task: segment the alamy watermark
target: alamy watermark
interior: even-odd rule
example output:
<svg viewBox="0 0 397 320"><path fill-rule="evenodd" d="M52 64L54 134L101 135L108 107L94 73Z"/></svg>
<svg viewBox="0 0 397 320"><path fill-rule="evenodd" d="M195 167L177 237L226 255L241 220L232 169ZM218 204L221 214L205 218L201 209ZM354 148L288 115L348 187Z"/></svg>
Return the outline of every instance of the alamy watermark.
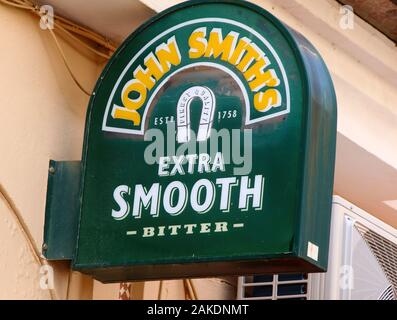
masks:
<svg viewBox="0 0 397 320"><path fill-rule="evenodd" d="M54 289L54 270L52 266L48 265L42 265L39 270L40 274L40 278L39 283L41 289L46 290L50 290Z"/></svg>
<svg viewBox="0 0 397 320"><path fill-rule="evenodd" d="M354 289L354 271L352 266L350 265L343 265L340 267L339 274L339 288L342 290L349 290Z"/></svg>
<svg viewBox="0 0 397 320"><path fill-rule="evenodd" d="M40 19L40 28L43 30L52 29L50 30L54 29L54 9L52 6L48 5L44 5L39 8Z"/></svg>
<svg viewBox="0 0 397 320"><path fill-rule="evenodd" d="M352 6L349 5L345 5L340 8L340 12L341 17L339 21L339 25L341 29L346 30L350 30L354 29L354 12Z"/></svg>
<svg viewBox="0 0 397 320"><path fill-rule="evenodd" d="M144 137L145 141L151 142L146 148L144 154L144 160L148 165L158 164L164 157L169 158L169 162L174 163L179 161L184 155L182 164L186 164L188 159L190 163L194 164L200 160L200 155L205 155L209 164L213 162L216 158L216 154L222 149L223 164L234 164L234 175L245 175L250 173L252 169L252 129L228 129L224 128L219 130L214 129L210 129L209 138L204 141L198 137L194 131L190 130L189 139L187 142L177 145L176 137L177 133L175 122L171 121L167 123L166 134L161 130L155 128L146 130Z"/></svg>

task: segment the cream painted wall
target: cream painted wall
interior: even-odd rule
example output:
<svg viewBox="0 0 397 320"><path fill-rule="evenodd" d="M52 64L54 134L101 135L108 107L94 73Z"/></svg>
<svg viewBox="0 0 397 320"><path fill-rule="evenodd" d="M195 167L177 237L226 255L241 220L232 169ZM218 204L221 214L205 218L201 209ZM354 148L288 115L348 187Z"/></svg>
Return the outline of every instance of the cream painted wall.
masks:
<svg viewBox="0 0 397 320"><path fill-rule="evenodd" d="M184 285L182 280L163 280L160 290L160 281L135 282L131 283L131 291L130 300L155 300L159 299L164 300L181 300L185 299L185 292ZM191 282L194 287L198 299L201 300L205 299L212 300L233 300L236 296L236 290L237 282L235 277L225 277L224 278L192 279ZM118 299L120 286L119 283L103 284L94 280L93 297L94 300L111 300Z"/></svg>
<svg viewBox="0 0 397 320"><path fill-rule="evenodd" d="M27 13L0 5L0 132L0 183L5 188L24 218L38 248L42 242L48 163L48 159L65 160L80 159L86 110L88 99L74 84L64 66L49 34L39 28L38 20ZM368 153L375 155L391 168L397 170L397 89L397 51L394 44L358 18L354 30L342 31L339 27L339 6L335 0L253 0L303 34L318 48L331 71L336 88L339 107L338 132L355 143ZM50 299L48 291L39 289L40 276L39 268L31 253L11 211L0 198L0 299ZM68 263L53 263L55 274L56 298L74 298L115 299L118 295L118 284L104 285L76 272L70 273ZM62 40L63 47L78 78L87 89L92 88L103 66L89 56L82 54ZM194 279L194 283L200 299L223 298L233 298L235 291L234 279ZM134 283L132 287L133 298L157 298L159 282ZM184 298L181 281L164 281L161 299ZM155 10L161 10L179 1L141 0ZM383 214L382 219L391 221L388 214Z"/></svg>
<svg viewBox="0 0 397 320"><path fill-rule="evenodd" d="M62 160L80 159L82 146L86 107L89 98L78 89L67 72L48 32L40 29L38 19L27 12L0 5L0 182L20 212L33 237L37 247L41 248L43 229L48 166L49 159ZM39 267L32 255L11 211L0 197L0 299L50 299L48 291L39 288ZM73 272L68 282L69 270L67 263L54 263L56 298L66 298L69 283L69 298L90 298L92 294L92 280ZM100 70L96 61L90 57L82 55L63 41L61 43L77 77L87 89L92 89Z"/></svg>
<svg viewBox="0 0 397 320"><path fill-rule="evenodd" d="M319 51L324 59L331 73L336 91L338 103L338 131L370 152L376 155L385 162L397 169L397 148L393 147L397 138L397 49L394 43L370 26L366 22L355 16L353 29L343 30L339 25L342 16L339 10L340 4L333 0L312 1L308 0L277 0L253 0L253 2L265 8L291 27L305 35Z"/></svg>

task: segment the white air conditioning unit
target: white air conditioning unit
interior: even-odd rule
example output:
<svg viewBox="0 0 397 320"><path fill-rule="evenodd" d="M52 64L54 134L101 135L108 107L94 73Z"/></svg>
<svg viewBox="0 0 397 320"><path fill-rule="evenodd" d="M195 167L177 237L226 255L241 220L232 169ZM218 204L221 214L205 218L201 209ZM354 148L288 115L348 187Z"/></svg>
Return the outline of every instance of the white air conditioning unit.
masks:
<svg viewBox="0 0 397 320"><path fill-rule="evenodd" d="M239 277L237 295L237 299L252 300L301 299L301 300L314 299L359 300L397 300L397 230L353 205L339 196L334 196L333 202L328 269L327 273L312 274L277 275L249 276Z"/></svg>

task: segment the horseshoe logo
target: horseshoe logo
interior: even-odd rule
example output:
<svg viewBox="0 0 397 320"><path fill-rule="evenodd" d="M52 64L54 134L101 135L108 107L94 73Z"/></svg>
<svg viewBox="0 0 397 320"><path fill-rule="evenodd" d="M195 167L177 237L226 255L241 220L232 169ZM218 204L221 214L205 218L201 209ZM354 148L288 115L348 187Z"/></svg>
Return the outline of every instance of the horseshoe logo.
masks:
<svg viewBox="0 0 397 320"><path fill-rule="evenodd" d="M183 92L178 101L177 106L177 139L178 143L184 143L189 142L191 138L190 117L190 107L192 100L199 98L202 102L202 108L198 132L197 135L197 141L205 141L209 137L215 111L215 106L216 102L214 93L208 87L200 86L193 86Z"/></svg>

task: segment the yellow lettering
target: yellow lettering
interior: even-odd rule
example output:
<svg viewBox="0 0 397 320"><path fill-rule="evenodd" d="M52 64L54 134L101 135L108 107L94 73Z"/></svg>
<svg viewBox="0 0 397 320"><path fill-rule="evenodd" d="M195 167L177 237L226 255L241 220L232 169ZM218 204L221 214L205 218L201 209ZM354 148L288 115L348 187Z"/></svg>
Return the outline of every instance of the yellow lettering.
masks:
<svg viewBox="0 0 397 320"><path fill-rule="evenodd" d="M167 44L163 43L156 48L156 56L152 53L148 54L145 58L144 63L147 69L144 69L140 66L137 67L134 72L134 77L141 82L150 90L153 88L157 81L159 81L165 73L169 71L172 65L176 65L180 64L181 60L181 56L179 50L175 37L171 37L167 42Z"/></svg>
<svg viewBox="0 0 397 320"><path fill-rule="evenodd" d="M140 66L138 66L135 70L133 74L135 78L141 82L150 90L152 89L156 82L156 80L158 80L162 77L163 73L159 64L159 63L153 53L150 53L149 55L145 57L144 64L148 68L144 69Z"/></svg>
<svg viewBox="0 0 397 320"><path fill-rule="evenodd" d="M239 34L235 32L230 32L223 40L222 31L220 28L213 28L210 33L208 43L205 54L205 57L211 57L216 58L221 55L221 60L228 61L229 58L232 51L234 50Z"/></svg>
<svg viewBox="0 0 397 320"><path fill-rule="evenodd" d="M162 69L162 75L170 70L172 64L173 65L175 66L180 64L181 62L181 55L175 38L174 36L168 40L166 46L164 43L157 47L156 50L156 55L158 59L158 61ZM158 80L160 79L155 78Z"/></svg>
<svg viewBox="0 0 397 320"><path fill-rule="evenodd" d="M137 111L146 102L147 90L151 90L157 82L162 78L165 73L169 71L172 65L178 65L181 61L181 57L175 37L171 37L167 42L167 44L163 43L156 48L155 55L153 53L149 53L144 60L145 69L139 66L133 71L134 78L126 83L122 90L121 97L123 107L113 104L112 117L118 119L122 119L132 121L135 125L139 125L141 122L141 116ZM133 93L135 97L130 97Z"/></svg>
<svg viewBox="0 0 397 320"><path fill-rule="evenodd" d="M263 54L259 48L254 44L250 42L245 48L246 53L240 62L237 66L238 69L242 72L246 71L246 70L252 62L253 61L259 59Z"/></svg>
<svg viewBox="0 0 397 320"><path fill-rule="evenodd" d="M251 81L255 78L259 77L263 72L263 69L269 66L270 64L269 60L267 57L263 57L260 59L252 66L245 72L244 71L244 76L247 81Z"/></svg>
<svg viewBox="0 0 397 320"><path fill-rule="evenodd" d="M189 52L189 58L194 59L202 57L205 52L207 44L207 40L205 39L206 33L206 27L201 27L193 31L189 38L188 42L190 47Z"/></svg>
<svg viewBox="0 0 397 320"><path fill-rule="evenodd" d="M229 63L232 63L230 64L235 65L239 63L245 51L245 49L249 44L251 42L248 38L244 37L239 40L237 45L230 58L229 59Z"/></svg>
<svg viewBox="0 0 397 320"><path fill-rule="evenodd" d="M278 90L273 88L272 88L270 89L269 89L264 92L259 92L255 94L254 99L254 105L255 109L261 112L265 112L269 110L273 107L279 107L281 104L281 96Z"/></svg>
<svg viewBox="0 0 397 320"><path fill-rule="evenodd" d="M273 68L264 72L260 72L255 74L255 78L250 82L249 83L251 90L255 92L259 90L265 86L274 87L279 85L280 81L277 76Z"/></svg>
<svg viewBox="0 0 397 320"><path fill-rule="evenodd" d="M146 99L146 88L143 83L135 79L133 79L126 83L122 90L122 103L124 107L114 105L112 111L112 117L118 119L131 120L135 125L139 125L141 121L141 118L139 114L136 110L142 106ZM131 98L130 94L134 92L139 96L136 98Z"/></svg>

